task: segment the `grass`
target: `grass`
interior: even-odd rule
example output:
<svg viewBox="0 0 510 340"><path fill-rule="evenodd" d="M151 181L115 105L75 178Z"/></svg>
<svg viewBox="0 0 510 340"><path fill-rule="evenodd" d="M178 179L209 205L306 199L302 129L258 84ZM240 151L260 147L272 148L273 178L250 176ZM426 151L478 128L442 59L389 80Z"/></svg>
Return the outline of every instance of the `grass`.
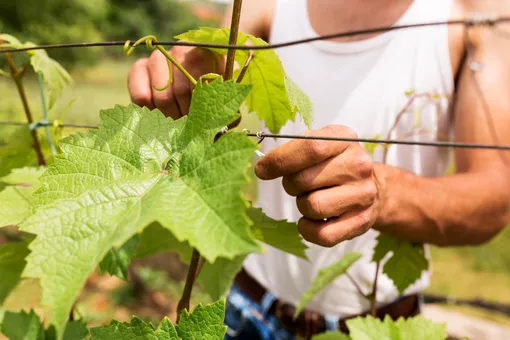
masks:
<svg viewBox="0 0 510 340"><path fill-rule="evenodd" d="M459 298L480 298L490 301L510 304L510 225L490 242L482 246L476 247L442 248L432 247L431 251L432 257L432 268L433 272L428 292ZM449 306L449 308L474 316L508 325L510 325L510 317L470 307Z"/></svg>

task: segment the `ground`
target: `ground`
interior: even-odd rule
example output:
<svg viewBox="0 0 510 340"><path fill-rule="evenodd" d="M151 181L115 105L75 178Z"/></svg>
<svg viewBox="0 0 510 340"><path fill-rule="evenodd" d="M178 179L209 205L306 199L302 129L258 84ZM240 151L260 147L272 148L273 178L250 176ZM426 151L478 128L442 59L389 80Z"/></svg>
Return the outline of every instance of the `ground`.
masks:
<svg viewBox="0 0 510 340"><path fill-rule="evenodd" d="M508 246L510 239L510 227L486 245L479 247L440 249L432 247L432 265L433 273L431 285L428 292L460 298L481 298L492 301L510 303L510 253ZM182 266L177 265L171 269L157 266L160 270L152 270L137 267L137 271L150 291L143 294L141 299L135 300L133 286L116 278L94 275L84 291L77 306L78 315L83 315L93 325L103 324L114 318L120 320L127 320L134 314L158 322L163 315L167 315L173 320L176 300L182 289L182 283L168 277L169 272L182 277ZM70 123L96 124L98 120L98 113L101 108L109 108L117 104L125 105L130 103L126 85L129 66L134 60L126 60L105 62L94 68L73 72L75 83L73 88L65 91L65 97L60 106L62 109L69 101L75 99L63 121ZM458 326L463 327L457 314L445 313L450 310L475 319L462 319L475 328L477 319L495 323L498 332L503 330L510 339L510 332L508 328L502 329L497 325L510 326L510 317L473 308L447 307L443 306L439 309L427 308L426 315L443 321L451 320L453 329ZM23 120L17 95L13 84L3 77L0 81L0 92L2 96L0 103L0 119ZM17 309L37 305L39 297L39 291L36 283L27 280L6 302L4 309ZM35 82L27 81L31 106L36 119L41 117L40 100ZM471 340L485 338L485 335L477 335L478 329L471 331L466 328ZM198 292L195 301L204 299ZM487 324L481 323L481 327L489 329ZM65 133L71 133L74 129L66 129ZM162 262L154 260L152 264Z"/></svg>

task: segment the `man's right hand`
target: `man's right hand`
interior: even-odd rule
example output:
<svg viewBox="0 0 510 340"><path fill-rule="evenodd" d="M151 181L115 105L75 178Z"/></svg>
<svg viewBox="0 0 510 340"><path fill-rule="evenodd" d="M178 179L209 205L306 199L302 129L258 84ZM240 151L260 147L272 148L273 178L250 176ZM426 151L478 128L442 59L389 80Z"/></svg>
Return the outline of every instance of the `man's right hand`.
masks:
<svg viewBox="0 0 510 340"><path fill-rule="evenodd" d="M161 88L167 84L169 73L166 59L160 51L155 50L149 58L143 58L136 61L130 71L128 78L128 88L132 102L140 106L145 106L151 109L158 109L163 112L166 116L174 119L178 119L184 115L188 114L191 101L191 97L193 86L189 80L176 68L172 65L173 80L171 85L166 89L162 91L158 91L154 87ZM224 74L224 57L205 49L182 46L177 46L172 48L169 52L194 78L198 78L203 75L209 73Z"/></svg>

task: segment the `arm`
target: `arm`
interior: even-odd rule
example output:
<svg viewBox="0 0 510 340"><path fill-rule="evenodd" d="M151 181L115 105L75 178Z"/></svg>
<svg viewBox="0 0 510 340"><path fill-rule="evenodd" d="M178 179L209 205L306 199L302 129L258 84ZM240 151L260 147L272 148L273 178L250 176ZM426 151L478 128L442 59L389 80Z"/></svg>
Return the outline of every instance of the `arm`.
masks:
<svg viewBox="0 0 510 340"><path fill-rule="evenodd" d="M383 192L386 198L382 213L374 225L376 229L416 241L423 241L440 245L455 245L478 244L488 241L510 222L510 152L478 149L455 149L456 174L437 178L422 178L401 170L382 165L376 165L374 169L384 186ZM454 113L454 133L456 141L489 144L510 144L510 67L508 63L510 59L510 44L486 28L472 28L469 35L475 59L483 64L483 69L476 73L469 69L469 60L461 67L457 93L457 100Z"/></svg>
<svg viewBox="0 0 510 340"><path fill-rule="evenodd" d="M432 178L421 177L401 169L382 164L373 164L359 144L352 143L300 140L293 140L270 151L256 164L255 171L259 178L266 180L282 177L282 184L288 194L296 197L296 204L303 216L298 223L298 227L305 240L327 247L363 234L371 228L405 239L444 246L481 244L494 236L510 221L510 152L489 150L459 149L455 150L457 174ZM510 144L510 43L499 38L487 29L473 29L471 36L476 59L484 64L483 71L476 73L490 112L490 118L486 113L472 74L467 65L461 66L455 113L454 132L456 141L473 142L491 144ZM357 137L350 128L339 126L328 126L322 129L306 132L310 135ZM494 139L488 124L492 120L498 141Z"/></svg>

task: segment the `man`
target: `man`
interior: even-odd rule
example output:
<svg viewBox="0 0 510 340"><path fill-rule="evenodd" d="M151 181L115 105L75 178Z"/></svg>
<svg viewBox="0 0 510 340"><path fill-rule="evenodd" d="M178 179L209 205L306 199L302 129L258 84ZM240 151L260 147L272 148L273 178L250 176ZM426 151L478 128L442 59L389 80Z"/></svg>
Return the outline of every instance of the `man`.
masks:
<svg viewBox="0 0 510 340"><path fill-rule="evenodd" d="M449 152L444 148L398 145L378 146L371 155L360 143L301 140L266 140L261 144L266 155L257 162L254 173L260 178L257 204L271 217L297 221L300 233L307 240L309 263L271 248L265 254L249 256L230 294L226 320L229 338L287 339L298 333L309 335L328 329L345 328L342 320L368 311L371 303L358 292L356 285L366 294L370 293L376 270L375 264L370 262L376 237L380 232L413 241L444 246L472 245L486 242L499 232L510 219L510 153L492 150L454 149L456 175L446 175ZM455 141L491 144L510 144L510 44L488 28L441 25L409 29L310 43L276 50L288 75L308 94L314 104L314 123L310 131L299 121L287 124L280 133L349 137L385 137L426 141L452 137ZM490 2L447 0L336 0L244 0L240 30L274 43L339 32L413 23L443 21L464 18L473 12L495 12L501 15L509 14L508 6L496 1ZM137 104L159 109L175 119L187 113L191 96L189 82L175 70L173 88L163 92L154 91L153 86L162 87L167 81L166 61L157 51L150 58L137 61L129 74L129 88L132 100ZM292 323L289 306L295 306L320 269L338 260L352 250L364 255L349 271L349 275L338 278L309 304L307 313ZM428 272L400 296L390 280L380 272L377 293L378 315L411 316L419 312L416 294L428 286ZM223 61L204 50L174 47L172 52L194 76L223 70ZM229 26L231 11L227 11L224 25Z"/></svg>

